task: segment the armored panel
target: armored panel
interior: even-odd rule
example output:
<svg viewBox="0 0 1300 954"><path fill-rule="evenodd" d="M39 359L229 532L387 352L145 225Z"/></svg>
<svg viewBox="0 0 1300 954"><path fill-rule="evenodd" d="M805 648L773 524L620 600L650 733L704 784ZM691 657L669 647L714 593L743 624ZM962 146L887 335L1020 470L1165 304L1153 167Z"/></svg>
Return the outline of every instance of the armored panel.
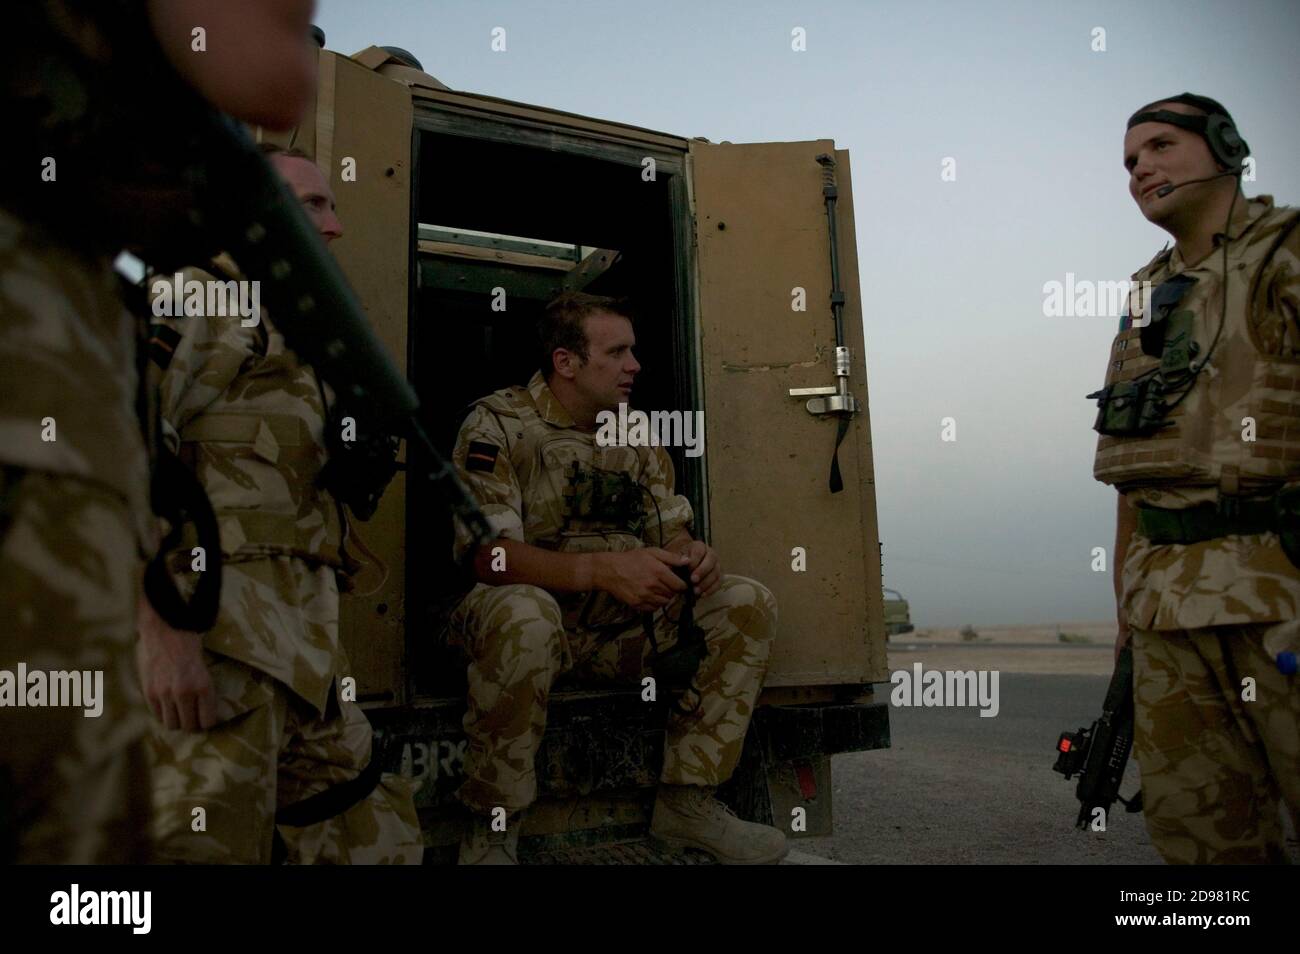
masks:
<svg viewBox="0 0 1300 954"><path fill-rule="evenodd" d="M778 635L767 687L878 682L887 678L878 541L861 308L848 155L827 139L813 142L732 145L691 142L691 178L697 235L698 315L706 430L705 453L711 535L726 570L758 578L773 590L781 607ZM836 157L838 185L838 238L846 343L853 351L851 390L859 407L838 450L844 490L833 495L827 486L838 421L831 415L815 416L789 390L834 384L835 331L831 307L831 253L823 186L822 153ZM797 569L800 552L807 564Z"/></svg>
<svg viewBox="0 0 1300 954"><path fill-rule="evenodd" d="M337 200L337 211L345 233L331 245L371 322L399 368L406 369L410 266L414 245L411 206L412 109L409 89L335 53L322 52L313 143L316 162L325 170ZM405 696L404 653L405 480L400 472L385 495L377 513L367 524L353 523L353 528L379 560L361 579L361 592L343 598L340 625L360 698L400 702Z"/></svg>

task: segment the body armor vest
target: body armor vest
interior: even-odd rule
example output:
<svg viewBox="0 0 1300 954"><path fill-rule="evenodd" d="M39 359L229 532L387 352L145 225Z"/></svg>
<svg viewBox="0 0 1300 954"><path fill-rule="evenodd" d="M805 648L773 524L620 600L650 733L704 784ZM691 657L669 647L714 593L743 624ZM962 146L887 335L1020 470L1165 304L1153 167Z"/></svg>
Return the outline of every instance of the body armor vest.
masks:
<svg viewBox="0 0 1300 954"><path fill-rule="evenodd" d="M314 371L287 348L281 335L266 324L265 353L245 366L235 384L209 409L188 423L180 432L182 460L196 472L207 491L220 527L223 553L233 556L291 555L346 570L343 548L344 522L337 503L319 484L319 474L326 461L324 396Z"/></svg>
<svg viewBox="0 0 1300 954"><path fill-rule="evenodd" d="M1214 486L1224 495L1255 495L1300 477L1300 358L1269 354L1260 343L1259 326L1276 307L1262 281L1279 248L1300 221L1300 214L1290 209L1273 210L1266 205L1229 245L1226 315L1218 332L1224 292L1223 252L1216 248L1201 262L1175 277L1166 251L1132 277L1155 286L1149 302L1130 305L1133 320L1148 317L1154 322L1146 331L1147 351L1143 349L1143 328L1129 326L1118 333L1112 347L1098 427L1121 420L1152 425L1139 434L1102 433L1093 466L1095 478L1123 490L1144 486ZM1161 299L1175 299L1173 304L1162 308Z"/></svg>
<svg viewBox="0 0 1300 954"><path fill-rule="evenodd" d="M559 552L620 552L643 547L642 532L650 494L639 486L649 448L596 446L594 436L550 425L541 418L527 388L516 386L495 392L475 403L495 413L507 438L509 458L522 493L524 534L527 543ZM638 614L605 592L558 595L568 625L587 628L626 626Z"/></svg>
<svg viewBox="0 0 1300 954"><path fill-rule="evenodd" d="M638 486L643 463L635 447L596 447L593 436L549 425L540 417L527 389L518 386L496 392L478 402L499 417L507 434L511 464L524 495L525 538L532 544L564 552L587 552L630 549L640 546L648 493Z"/></svg>

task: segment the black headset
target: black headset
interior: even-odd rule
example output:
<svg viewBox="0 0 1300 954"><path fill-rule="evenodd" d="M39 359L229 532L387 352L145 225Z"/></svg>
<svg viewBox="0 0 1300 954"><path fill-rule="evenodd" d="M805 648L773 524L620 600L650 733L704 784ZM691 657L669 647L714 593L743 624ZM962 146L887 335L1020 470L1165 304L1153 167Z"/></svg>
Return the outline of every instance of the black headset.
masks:
<svg viewBox="0 0 1300 954"><path fill-rule="evenodd" d="M1203 134L1216 160L1229 169L1235 169L1243 165L1245 159L1249 153L1249 146L1240 135L1232 118L1220 113L1205 116L1205 129Z"/></svg>

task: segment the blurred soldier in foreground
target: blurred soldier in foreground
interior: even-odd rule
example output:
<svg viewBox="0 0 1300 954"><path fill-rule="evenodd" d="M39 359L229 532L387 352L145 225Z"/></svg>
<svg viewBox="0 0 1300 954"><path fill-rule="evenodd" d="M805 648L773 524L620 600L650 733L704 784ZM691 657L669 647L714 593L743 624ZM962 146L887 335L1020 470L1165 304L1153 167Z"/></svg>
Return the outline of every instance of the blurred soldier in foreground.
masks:
<svg viewBox="0 0 1300 954"><path fill-rule="evenodd" d="M549 305L541 324L542 364L527 386L502 390L480 400L462 426L452 460L499 537L474 555L478 583L452 614L452 638L469 658L466 780L457 795L474 815L460 848L460 863L515 863L520 814L538 794L534 763L545 730L547 701L554 680L565 672L639 686L653 649L639 616L662 611L651 627L660 646L675 643L687 584L673 571L686 568L699 598L694 617L705 633L707 651L687 693L697 705L670 716L651 834L671 845L699 848L727 863L775 863L787 853L781 831L740 820L713 797L713 789L730 777L737 763L753 707L766 671L778 613L771 593L759 582L721 572L715 550L690 536L690 502L675 493L672 461L661 446L600 446L595 439L597 416L628 401L637 371L632 324L612 299L570 293ZM470 543L459 526L454 553L459 561Z"/></svg>
<svg viewBox="0 0 1300 954"><path fill-rule="evenodd" d="M182 282L226 282L220 313L162 318L155 324L150 355L161 372L160 397L165 442L201 478L216 511L225 558L220 617L205 637L173 630L154 615L141 628L141 669L146 696L159 721L153 744L158 852L169 861L263 863L282 858L295 863L419 863L422 847L410 781L381 773L371 758L371 728L360 707L340 690L349 668L339 637L339 584L355 566L344 549L349 532L336 477L347 453L329 437L343 425L329 416L332 399L312 368L300 362L263 312L252 314L246 280L229 256L220 256L205 271L186 269ZM329 184L308 155L264 147L326 244L342 234ZM172 276L159 276L167 302L154 298L154 311L177 311ZM195 809L202 809L203 829L194 826ZM190 562L190 549L182 549L182 566Z"/></svg>
<svg viewBox="0 0 1300 954"><path fill-rule="evenodd" d="M221 110L278 129L292 126L312 95L315 55L308 42L313 3L299 0L48 0L14 5L7 13L12 39L0 82L8 133L0 169L0 611L5 619L0 656L0 859L48 863L133 862L148 859L147 719L131 663L143 561L155 544L148 502L148 461L137 413L136 326L122 306L111 262L121 248L164 243L188 227L186 195L157 135L174 127L167 107L186 82ZM194 52L194 27L207 30L207 52Z"/></svg>
<svg viewBox="0 0 1300 954"><path fill-rule="evenodd" d="M1246 200L1238 183L1248 149L1223 106L1208 98L1184 94L1143 107L1129 119L1123 151L1130 192L1144 216L1170 233L1176 242L1132 277L1153 287L1149 297L1137 294L1115 340L1105 388L1099 392L1095 476L1120 490L1115 565L1120 641L1133 640L1136 739L1147 827L1166 861L1186 863L1276 863L1285 860L1278 799L1300 814L1300 693L1294 664L1300 640L1300 213L1265 196Z"/></svg>

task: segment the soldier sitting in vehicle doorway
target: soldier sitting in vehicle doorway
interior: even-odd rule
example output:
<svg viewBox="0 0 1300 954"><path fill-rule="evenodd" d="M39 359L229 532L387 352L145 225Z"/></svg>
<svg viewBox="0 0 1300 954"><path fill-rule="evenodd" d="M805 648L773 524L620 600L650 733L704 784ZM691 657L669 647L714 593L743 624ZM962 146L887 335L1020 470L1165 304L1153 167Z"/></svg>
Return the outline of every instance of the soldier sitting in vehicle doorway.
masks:
<svg viewBox="0 0 1300 954"><path fill-rule="evenodd" d="M676 571L688 571L705 648L687 693L697 704L678 708L669 718L651 834L666 844L703 850L725 863L774 863L786 855L786 839L779 830L740 820L712 796L715 788L732 776L765 674L777 619L775 599L760 582L721 572L717 551L690 535L693 516L689 501L675 492L672 462L663 447L604 446L596 441L597 416L628 401L638 372L633 324L615 299L570 292L552 301L539 321L540 367L526 386L503 389L476 401L460 430L452 461L498 535L474 554L476 585L451 614L451 640L468 659L467 778L457 795L474 815L460 846L460 863L516 863L520 815L538 795L534 763L546 725L548 696L558 675L571 672L603 681L638 684L659 658L657 647L675 643L687 585ZM472 543L459 527L453 553L463 559ZM491 824L493 813L508 818L503 831Z"/></svg>

